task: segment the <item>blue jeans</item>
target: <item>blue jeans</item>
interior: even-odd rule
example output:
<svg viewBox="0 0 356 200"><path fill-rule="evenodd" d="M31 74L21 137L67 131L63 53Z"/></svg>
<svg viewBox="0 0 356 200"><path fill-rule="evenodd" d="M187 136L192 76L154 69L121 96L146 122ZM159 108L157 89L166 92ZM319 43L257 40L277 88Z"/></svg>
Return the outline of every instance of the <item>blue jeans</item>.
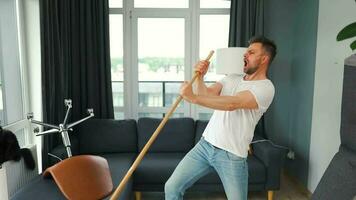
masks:
<svg viewBox="0 0 356 200"><path fill-rule="evenodd" d="M239 157L231 153L216 147L212 145L202 138L196 145L180 162L171 176L165 184L165 200L179 200L183 199L184 192L200 178L214 170L217 172L223 184L226 195L229 200L247 200L248 184L248 168L246 158Z"/></svg>

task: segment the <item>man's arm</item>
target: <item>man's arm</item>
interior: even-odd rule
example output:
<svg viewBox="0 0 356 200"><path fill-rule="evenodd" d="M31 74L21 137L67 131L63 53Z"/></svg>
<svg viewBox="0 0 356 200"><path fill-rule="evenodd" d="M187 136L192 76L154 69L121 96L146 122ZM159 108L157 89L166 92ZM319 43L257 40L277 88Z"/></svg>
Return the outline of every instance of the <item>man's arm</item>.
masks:
<svg viewBox="0 0 356 200"><path fill-rule="evenodd" d="M217 82L212 85L208 87L206 85L204 82L202 76L198 77L195 84L196 88L195 87L197 96L198 95L209 96L216 96L220 95L221 90L222 88L222 84Z"/></svg>
<svg viewBox="0 0 356 200"><path fill-rule="evenodd" d="M246 90L247 91L242 91L233 96L215 96L207 95L209 96L201 95L197 95L193 93L192 89L193 88L186 83L188 82L184 82L182 86L180 92L180 93L184 99L192 103L200 105L206 107L218 110L233 111L231 110L242 109L257 109L258 105L254 96L250 91Z"/></svg>
<svg viewBox="0 0 356 200"><path fill-rule="evenodd" d="M217 110L234 111L232 110L241 109L257 109L258 105L255 99L255 98L250 91L247 90L245 91L240 92L233 96L207 96L195 95L191 98L191 102L199 105Z"/></svg>

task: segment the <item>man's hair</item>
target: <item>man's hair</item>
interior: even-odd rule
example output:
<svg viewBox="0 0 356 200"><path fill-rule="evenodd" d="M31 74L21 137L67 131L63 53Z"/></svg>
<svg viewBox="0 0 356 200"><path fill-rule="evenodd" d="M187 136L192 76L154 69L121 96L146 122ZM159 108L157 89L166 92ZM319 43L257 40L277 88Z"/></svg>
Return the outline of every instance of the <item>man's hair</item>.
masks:
<svg viewBox="0 0 356 200"><path fill-rule="evenodd" d="M270 58L270 63L272 62L277 52L277 47L275 43L271 40L263 36L254 36L256 37L252 37L249 41L249 45L250 45L254 43L261 43L263 48L268 54Z"/></svg>

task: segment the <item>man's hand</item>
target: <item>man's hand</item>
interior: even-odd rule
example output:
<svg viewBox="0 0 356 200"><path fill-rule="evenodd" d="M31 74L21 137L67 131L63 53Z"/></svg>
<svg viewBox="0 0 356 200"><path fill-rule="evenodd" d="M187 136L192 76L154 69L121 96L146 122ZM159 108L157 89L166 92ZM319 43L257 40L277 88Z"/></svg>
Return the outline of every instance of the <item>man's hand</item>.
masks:
<svg viewBox="0 0 356 200"><path fill-rule="evenodd" d="M202 77L207 73L210 62L205 60L202 60L198 62L195 66L195 72L198 72L201 76Z"/></svg>
<svg viewBox="0 0 356 200"><path fill-rule="evenodd" d="M192 86L193 85L189 85L188 81L184 81L181 86L180 89L180 94L183 98L184 99L188 101L189 102L194 103L195 97L197 96L193 93Z"/></svg>

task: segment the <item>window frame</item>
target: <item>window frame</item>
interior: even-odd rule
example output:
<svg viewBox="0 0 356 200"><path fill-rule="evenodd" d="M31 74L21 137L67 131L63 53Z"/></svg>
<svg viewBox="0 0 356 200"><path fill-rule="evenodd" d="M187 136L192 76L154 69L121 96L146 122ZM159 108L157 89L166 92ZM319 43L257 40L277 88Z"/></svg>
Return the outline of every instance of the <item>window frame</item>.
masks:
<svg viewBox="0 0 356 200"><path fill-rule="evenodd" d="M9 95L8 88L10 84L6 81L5 76L5 67L0 62L1 79L1 83L3 105L4 129L7 129L15 133L22 130L24 131L24 137L23 139L24 143L20 147L28 146L34 144L34 136L31 131L31 126L26 116L29 110L30 101L29 100L28 73L26 62L27 64L25 48L26 50L24 31L25 29L23 9L23 2L20 0L14 0L16 1L4 2L3 3L11 3L11 5L7 4L7 6L11 7L11 13L8 13L11 20L15 20L15 25L12 27L6 27L7 34L1 36L6 38L8 34L13 34L13 39L15 39L15 43L13 46L14 60L12 61L16 66L16 72L12 71L8 71L8 75L7 73L6 76L19 76L19 88L15 88L21 90L17 92L19 92L21 97L22 110L21 119L11 122L8 121L9 111L9 105L7 101L8 100L6 96ZM4 58L2 54L0 54L1 61L2 60L10 58ZM6 48L2 45L0 45L1 48ZM4 38L0 38L0 44L2 39ZM21 141L20 137L18 140Z"/></svg>
<svg viewBox="0 0 356 200"><path fill-rule="evenodd" d="M140 112L159 113L165 114L171 107L139 107L138 100L139 89L138 74L138 35L137 31L139 18L185 18L185 49L184 64L185 68L184 77L185 80L190 80L193 75L193 66L199 59L200 22L200 15L229 15L231 9L225 8L200 8L200 0L189 0L189 8L134 8L134 0L123 0L123 8L109 8L109 14L123 14L123 59L124 79L123 83L124 99L124 107L115 107L113 112L124 112L124 118L130 118L137 119ZM198 119L200 113L210 113L214 112L210 109L186 103L185 102L184 107L178 107L176 112L184 113L184 116Z"/></svg>

